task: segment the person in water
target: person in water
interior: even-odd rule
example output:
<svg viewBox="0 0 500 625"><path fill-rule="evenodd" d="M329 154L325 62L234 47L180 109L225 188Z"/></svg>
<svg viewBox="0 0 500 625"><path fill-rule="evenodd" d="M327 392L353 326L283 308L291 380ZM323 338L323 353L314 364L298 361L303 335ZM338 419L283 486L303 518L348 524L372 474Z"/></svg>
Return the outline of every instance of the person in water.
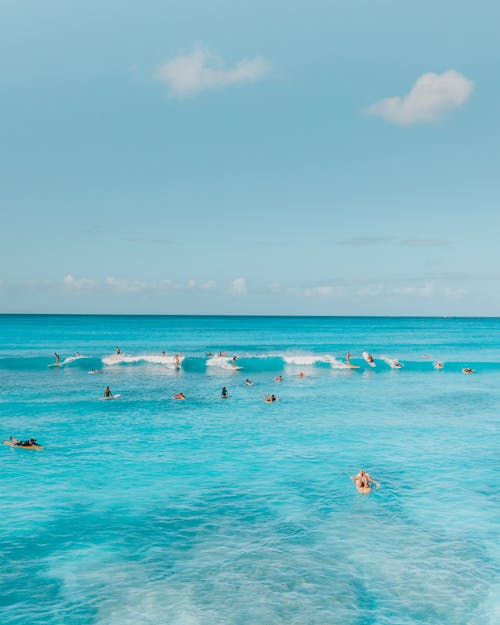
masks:
<svg viewBox="0 0 500 625"><path fill-rule="evenodd" d="M271 403L276 401L279 399L274 394L268 395L270 394L265 394L265 401L269 403Z"/></svg>
<svg viewBox="0 0 500 625"><path fill-rule="evenodd" d="M225 398L229 397L229 395L226 387L224 386L221 391L221 397Z"/></svg>
<svg viewBox="0 0 500 625"><path fill-rule="evenodd" d="M434 368L437 369L442 369L443 367L443 363L441 362L437 362L434 364Z"/></svg>
<svg viewBox="0 0 500 625"><path fill-rule="evenodd" d="M58 364L59 364L60 360L60 356L56 353L54 352L55 359L55 363Z"/></svg>
<svg viewBox="0 0 500 625"><path fill-rule="evenodd" d="M37 439L31 438L28 440L20 440L14 439L11 435L9 440L13 441L16 446L28 447L36 445L38 445L38 444L36 440Z"/></svg>
<svg viewBox="0 0 500 625"><path fill-rule="evenodd" d="M118 346L116 346L115 352L116 354L120 354L121 352L120 347Z"/></svg>
<svg viewBox="0 0 500 625"><path fill-rule="evenodd" d="M305 376L306 375L302 372L299 372L298 377L300 378L304 378Z"/></svg>
<svg viewBox="0 0 500 625"><path fill-rule="evenodd" d="M361 469L357 475L351 477L355 483L358 489L365 488L371 488L371 484L374 484L379 489L379 483L374 480L367 472Z"/></svg>
<svg viewBox="0 0 500 625"><path fill-rule="evenodd" d="M372 363L374 362L373 358L371 354L367 354L366 359L368 363Z"/></svg>
<svg viewBox="0 0 500 625"><path fill-rule="evenodd" d="M462 372L466 374L470 374L473 373L473 369L469 367L466 367L462 369Z"/></svg>
<svg viewBox="0 0 500 625"><path fill-rule="evenodd" d="M180 400L184 400L186 399L185 395L181 392L176 394L173 397L173 399Z"/></svg>
<svg viewBox="0 0 500 625"><path fill-rule="evenodd" d="M234 354L231 360L232 360L232 366L235 367L236 367L236 361L238 357L235 355Z"/></svg>
<svg viewBox="0 0 500 625"><path fill-rule="evenodd" d="M251 380L247 378L244 383L246 386L250 386L253 385L253 381L251 381Z"/></svg>
<svg viewBox="0 0 500 625"><path fill-rule="evenodd" d="M104 392L104 397L108 398L113 397L112 393L109 386L107 386Z"/></svg>
<svg viewBox="0 0 500 625"><path fill-rule="evenodd" d="M283 379L281 375L280 375L276 377L275 377L274 381L277 382L281 382Z"/></svg>
<svg viewBox="0 0 500 625"><path fill-rule="evenodd" d="M177 354L174 355L175 366L178 368L180 367L180 362L179 355Z"/></svg>

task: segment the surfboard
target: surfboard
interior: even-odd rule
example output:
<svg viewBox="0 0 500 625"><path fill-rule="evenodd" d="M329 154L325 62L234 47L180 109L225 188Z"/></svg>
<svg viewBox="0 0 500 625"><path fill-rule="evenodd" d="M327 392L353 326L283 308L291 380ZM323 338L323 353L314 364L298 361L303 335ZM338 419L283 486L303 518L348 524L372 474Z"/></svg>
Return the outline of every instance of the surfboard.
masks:
<svg viewBox="0 0 500 625"><path fill-rule="evenodd" d="M63 365L63 363L59 362L61 363L53 363L48 365L48 367L59 367Z"/></svg>
<svg viewBox="0 0 500 625"><path fill-rule="evenodd" d="M355 369L360 368L360 367L356 365L347 364L346 363L345 368L351 369Z"/></svg>
<svg viewBox="0 0 500 625"><path fill-rule="evenodd" d="M115 399L121 397L121 394L117 394L107 397L101 397L98 399L103 400L108 400Z"/></svg>
<svg viewBox="0 0 500 625"><path fill-rule="evenodd" d="M38 445L27 445L29 446L15 444L18 442L16 438L12 440L4 440L2 444L16 448L28 449L39 450L43 449L43 446L36 444Z"/></svg>
<svg viewBox="0 0 500 625"><path fill-rule="evenodd" d="M369 358L370 354L367 352L363 352L362 355L364 359L367 363L369 366L374 367L376 366L376 363L372 361L369 360Z"/></svg>

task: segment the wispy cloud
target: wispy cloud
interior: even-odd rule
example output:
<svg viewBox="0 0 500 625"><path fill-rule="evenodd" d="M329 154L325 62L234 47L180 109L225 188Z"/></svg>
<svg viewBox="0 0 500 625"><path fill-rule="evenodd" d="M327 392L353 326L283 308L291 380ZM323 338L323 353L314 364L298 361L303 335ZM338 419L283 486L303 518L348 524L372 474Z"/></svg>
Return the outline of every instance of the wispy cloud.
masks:
<svg viewBox="0 0 500 625"><path fill-rule="evenodd" d="M246 296L248 293L248 289L246 280L243 276L238 278L234 279L231 283L229 290L229 294L236 296Z"/></svg>
<svg viewBox="0 0 500 625"><path fill-rule="evenodd" d="M67 274L62 281L67 288L72 289L79 290L87 288L87 289L93 287L95 283L94 281L84 277L80 278L76 278L71 274Z"/></svg>
<svg viewBox="0 0 500 625"><path fill-rule="evenodd" d="M410 125L418 123L434 121L449 111L462 106L472 94L474 86L472 81L460 73L454 70L449 70L441 74L430 72L424 74L417 79L410 90L406 95L386 98L368 107L367 112L373 115L379 116L389 122L401 125Z"/></svg>
<svg viewBox="0 0 500 625"><path fill-rule="evenodd" d="M324 284L322 285L316 285L308 287L291 287L288 292L298 298L327 298L344 294L344 287L336 285Z"/></svg>
<svg viewBox="0 0 500 625"><path fill-rule="evenodd" d="M157 68L155 75L157 79L167 85L170 95L179 97L193 95L202 91L221 88L233 84L254 81L266 74L270 70L271 64L264 57L257 56L240 60L232 67L226 67L224 60L203 46L197 46L194 50L186 54L179 55L167 61Z"/></svg>
<svg viewBox="0 0 500 625"><path fill-rule="evenodd" d="M403 238L395 236L372 236L374 237L369 236L365 237L357 237L349 238L337 241L337 245L358 247L373 246L396 245L406 247L441 247L451 245L451 241L441 239L425 238Z"/></svg>

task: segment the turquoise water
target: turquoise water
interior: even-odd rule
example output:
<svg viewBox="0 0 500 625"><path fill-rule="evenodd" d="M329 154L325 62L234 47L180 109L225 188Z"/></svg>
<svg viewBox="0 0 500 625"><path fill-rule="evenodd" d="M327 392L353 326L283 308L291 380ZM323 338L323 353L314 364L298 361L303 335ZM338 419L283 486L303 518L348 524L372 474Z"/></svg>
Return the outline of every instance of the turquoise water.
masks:
<svg viewBox="0 0 500 625"><path fill-rule="evenodd" d="M1 447L0 604L2 625L222 625L322 625L491 624L499 622L499 493L500 319L269 318L4 316L0 318L0 420L2 438L35 436L46 447L42 452ZM368 496L358 494L350 479L362 466L382 484ZM99 401L107 384L122 397L113 401ZM348 349L359 369L347 370L340 364ZM360 356L365 349L374 355L377 366L370 369ZM404 366L399 370L390 368L383 359L398 358ZM276 393L281 401L266 405L263 393ZM171 354L183 351L180 370L175 369ZM50 368L55 350L67 364ZM229 358L234 352L242 369L232 370ZM172 401L171 395L183 390L186 402ZM225 401L218 398L223 385L232 396ZM460 372L466 365L476 370L472 376ZM433 369L435 360L444 361L443 371ZM85 358L65 361L78 350ZM225 359L206 356L228 350ZM89 376L91 367L104 372ZM242 384L250 376L254 386Z"/></svg>

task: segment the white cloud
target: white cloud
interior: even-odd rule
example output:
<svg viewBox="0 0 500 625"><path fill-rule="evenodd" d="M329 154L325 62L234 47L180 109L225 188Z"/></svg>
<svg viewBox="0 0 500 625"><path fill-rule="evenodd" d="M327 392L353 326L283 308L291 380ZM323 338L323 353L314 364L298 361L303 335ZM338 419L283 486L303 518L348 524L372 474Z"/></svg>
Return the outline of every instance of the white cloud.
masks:
<svg viewBox="0 0 500 625"><path fill-rule="evenodd" d="M429 297L434 294L434 284L431 282L425 282L422 286L414 285L409 286L405 286L394 288L390 291L390 295L401 296L401 295L406 296Z"/></svg>
<svg viewBox="0 0 500 625"><path fill-rule="evenodd" d="M196 288L197 285L196 280L192 279L189 279L187 283L187 287L188 289L192 289Z"/></svg>
<svg viewBox="0 0 500 625"><path fill-rule="evenodd" d="M148 284L145 282L132 280L120 279L112 277L107 277L105 281L107 285L121 292L128 292L126 293L143 291L148 288Z"/></svg>
<svg viewBox="0 0 500 625"><path fill-rule="evenodd" d="M210 290L211 289L215 289L216 287L217 286L215 281L213 280L209 280L204 283L201 286L202 289Z"/></svg>
<svg viewBox="0 0 500 625"><path fill-rule="evenodd" d="M177 56L167 61L158 68L155 73L156 78L167 85L172 96L188 96L206 90L219 88L236 83L254 81L268 72L271 66L268 60L260 56L241 60L231 68L226 68L223 60L206 48L198 46L192 52Z"/></svg>
<svg viewBox="0 0 500 625"><path fill-rule="evenodd" d="M248 294L248 290L245 278L239 277L232 281L229 289L229 293L236 296L245 296Z"/></svg>
<svg viewBox="0 0 500 625"><path fill-rule="evenodd" d="M86 278L81 278L77 279L71 274L67 274L63 280L65 286L69 288L76 289L88 288L94 286L94 281Z"/></svg>
<svg viewBox="0 0 500 625"><path fill-rule="evenodd" d="M321 285L309 287L301 288L293 287L289 289L289 292L297 297L304 297L308 298L311 297L324 298L341 295L345 292L343 286Z"/></svg>
<svg viewBox="0 0 500 625"><path fill-rule="evenodd" d="M473 82L455 70L449 70L441 74L430 72L424 74L417 79L411 89L406 95L386 98L370 106L366 111L370 114L377 115L390 122L402 125L409 125L421 122L429 122L439 118L448 111L460 107L471 96L474 86Z"/></svg>

